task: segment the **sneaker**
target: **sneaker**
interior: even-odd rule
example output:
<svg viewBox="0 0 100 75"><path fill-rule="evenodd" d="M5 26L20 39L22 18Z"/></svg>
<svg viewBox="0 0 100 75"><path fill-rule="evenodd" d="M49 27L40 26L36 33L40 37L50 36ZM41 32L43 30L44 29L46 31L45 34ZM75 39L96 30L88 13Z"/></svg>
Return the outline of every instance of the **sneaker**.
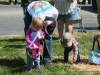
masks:
<svg viewBox="0 0 100 75"><path fill-rule="evenodd" d="M61 38L59 38L55 41L61 41Z"/></svg>
<svg viewBox="0 0 100 75"><path fill-rule="evenodd" d="M49 62L45 62L44 66L46 67L50 67L51 65L51 63Z"/></svg>

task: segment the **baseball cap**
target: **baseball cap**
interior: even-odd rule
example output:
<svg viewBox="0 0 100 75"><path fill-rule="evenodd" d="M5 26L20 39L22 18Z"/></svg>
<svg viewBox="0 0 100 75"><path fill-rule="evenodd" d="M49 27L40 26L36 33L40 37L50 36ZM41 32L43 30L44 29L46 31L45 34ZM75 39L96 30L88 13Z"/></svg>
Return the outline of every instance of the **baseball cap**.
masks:
<svg viewBox="0 0 100 75"><path fill-rule="evenodd" d="M47 17L45 20L45 26L44 24L45 32L50 35L53 33L53 32L56 26L56 22L55 19L51 17Z"/></svg>
<svg viewBox="0 0 100 75"><path fill-rule="evenodd" d="M63 40L66 47L68 47L72 46L72 37L70 33L66 32L64 33L63 34Z"/></svg>

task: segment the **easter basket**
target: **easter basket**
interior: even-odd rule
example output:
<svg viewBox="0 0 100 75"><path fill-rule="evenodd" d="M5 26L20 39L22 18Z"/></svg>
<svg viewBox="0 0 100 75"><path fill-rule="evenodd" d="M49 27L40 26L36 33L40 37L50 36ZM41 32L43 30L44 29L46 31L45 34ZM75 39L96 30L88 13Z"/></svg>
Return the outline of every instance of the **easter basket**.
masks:
<svg viewBox="0 0 100 75"><path fill-rule="evenodd" d="M100 52L99 41L97 39L97 42L99 50L94 50L95 41L96 41L94 38L93 46L92 50L89 51L89 55L88 62L96 64L100 64Z"/></svg>
<svg viewBox="0 0 100 75"><path fill-rule="evenodd" d="M33 40L31 44L26 46L26 48L28 52L29 57L33 58L37 58L39 55L40 53L41 55L41 49L42 45L39 43L34 43L37 37L37 35ZM34 48L33 45L33 43L37 45L38 47L39 48ZM38 53L39 53L39 54L38 55Z"/></svg>

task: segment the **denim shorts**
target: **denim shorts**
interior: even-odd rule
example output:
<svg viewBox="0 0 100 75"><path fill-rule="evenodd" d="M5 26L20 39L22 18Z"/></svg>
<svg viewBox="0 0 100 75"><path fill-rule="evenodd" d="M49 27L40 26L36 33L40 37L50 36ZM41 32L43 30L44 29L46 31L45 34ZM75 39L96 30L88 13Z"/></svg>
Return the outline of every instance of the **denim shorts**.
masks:
<svg viewBox="0 0 100 75"><path fill-rule="evenodd" d="M57 20L58 21L63 19L72 20L76 20L77 16L77 4L76 6L71 13L66 14L68 15L63 15L59 14Z"/></svg>

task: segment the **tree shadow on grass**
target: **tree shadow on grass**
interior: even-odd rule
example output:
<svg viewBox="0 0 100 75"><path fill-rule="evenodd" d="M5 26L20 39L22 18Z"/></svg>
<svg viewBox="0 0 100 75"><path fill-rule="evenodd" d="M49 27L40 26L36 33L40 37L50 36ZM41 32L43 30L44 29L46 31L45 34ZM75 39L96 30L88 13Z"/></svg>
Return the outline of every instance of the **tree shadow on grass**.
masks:
<svg viewBox="0 0 100 75"><path fill-rule="evenodd" d="M92 65L98 65L96 64L95 64L88 62L88 59L80 59L82 60L78 63L82 63Z"/></svg>
<svg viewBox="0 0 100 75"><path fill-rule="evenodd" d="M89 64L88 59L81 59L79 63L78 61L76 64L81 63L86 64L95 65L97 64L90 63ZM53 63L57 63L61 62L62 63L67 63L63 61L65 60L63 59L56 59L52 60ZM74 62L68 61L69 64L72 64Z"/></svg>
<svg viewBox="0 0 100 75"><path fill-rule="evenodd" d="M60 63L65 63L64 60L65 59L56 59L52 60L53 63L57 63L62 62Z"/></svg>
<svg viewBox="0 0 100 75"><path fill-rule="evenodd" d="M7 41L11 42L18 41L25 41L25 38L20 39L22 38L15 38L11 39L2 39L4 40L0 39L0 41Z"/></svg>
<svg viewBox="0 0 100 75"><path fill-rule="evenodd" d="M18 58L10 59L12 60L6 59L0 59L0 66L4 67L5 66L6 66L12 70L12 73L19 73L24 72L26 68L26 64L23 58L19 57Z"/></svg>
<svg viewBox="0 0 100 75"><path fill-rule="evenodd" d="M25 48L25 45L7 45L5 46L3 47L5 48Z"/></svg>

